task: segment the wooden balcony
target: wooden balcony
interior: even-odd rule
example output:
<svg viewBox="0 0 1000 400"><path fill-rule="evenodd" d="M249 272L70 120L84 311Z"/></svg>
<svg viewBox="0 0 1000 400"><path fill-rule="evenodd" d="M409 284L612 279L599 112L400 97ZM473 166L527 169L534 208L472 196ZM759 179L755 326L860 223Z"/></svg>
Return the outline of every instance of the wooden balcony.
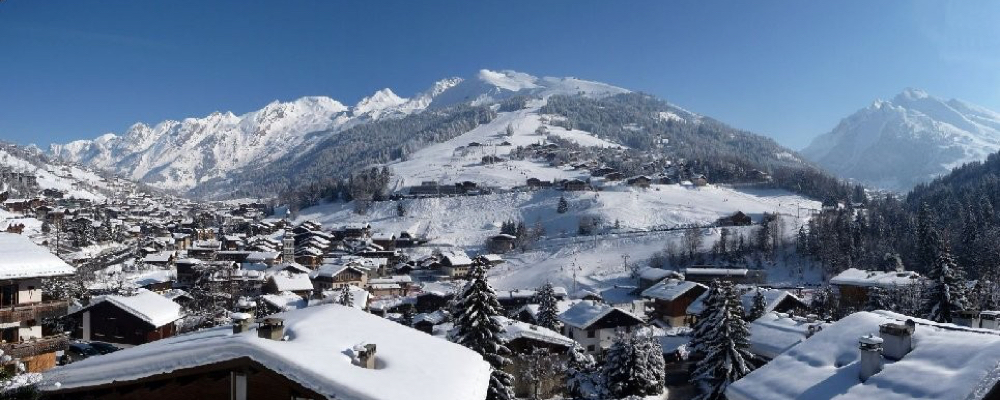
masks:
<svg viewBox="0 0 1000 400"><path fill-rule="evenodd" d="M50 301L28 304L17 305L13 306L0 308L0 323L8 323L32 320L40 320L44 318L55 317L66 315L68 308L68 303L65 299L64 300Z"/></svg>
<svg viewBox="0 0 1000 400"><path fill-rule="evenodd" d="M64 335L55 335L27 341L14 343L0 343L0 350L2 350L4 355L8 355L14 358L21 358L63 350L68 346L69 340L68 336Z"/></svg>

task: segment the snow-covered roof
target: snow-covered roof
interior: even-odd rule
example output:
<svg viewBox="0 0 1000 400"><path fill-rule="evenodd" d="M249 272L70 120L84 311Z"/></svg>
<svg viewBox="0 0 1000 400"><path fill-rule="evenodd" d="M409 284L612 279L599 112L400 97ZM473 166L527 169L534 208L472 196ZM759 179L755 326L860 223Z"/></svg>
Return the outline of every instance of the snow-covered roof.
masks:
<svg viewBox="0 0 1000 400"><path fill-rule="evenodd" d="M645 290L641 293L642 297L666 301L671 301L675 300L689 291L698 288L708 289L707 287L699 283L674 279L667 279L656 284Z"/></svg>
<svg viewBox="0 0 1000 400"><path fill-rule="evenodd" d="M280 341L261 338L253 331L235 334L231 327L220 327L165 339L82 361L48 371L42 389L48 391L94 386L116 382L125 382L178 370L247 357L274 371L328 398L359 400L461 400L485 398L491 369L480 355L461 346L358 310L331 304L281 313L274 316L284 320L284 327L288 340ZM363 343L377 344L378 369L365 369L353 364L350 350Z"/></svg>
<svg viewBox="0 0 1000 400"><path fill-rule="evenodd" d="M648 281L659 281L669 276L674 275L679 275L679 273L675 271L658 268L649 267L645 267L640 271L639 276L640 279Z"/></svg>
<svg viewBox="0 0 1000 400"><path fill-rule="evenodd" d="M921 277L918 273L911 271L893 271L889 272L881 271L870 271L853 268L849 268L831 279L830 283L836 285L861 286L869 287L873 286L882 287L889 287L916 284L921 282Z"/></svg>
<svg viewBox="0 0 1000 400"><path fill-rule="evenodd" d="M0 259L0 279L19 279L23 278L56 276L73 274L75 270L65 262L44 248L33 243L25 236L12 233L0 233L0 254L4 255Z"/></svg>
<svg viewBox="0 0 1000 400"><path fill-rule="evenodd" d="M275 286L278 291L303 291L312 290L313 286L308 274L283 271L270 276Z"/></svg>
<svg viewBox="0 0 1000 400"><path fill-rule="evenodd" d="M853 313L826 327L808 339L786 351L767 364L729 386L725 394L729 400L786 400L799 399L878 400L940 399L982 399L997 383L1000 373L1000 334L994 331L974 329L916 319L916 328L913 334L913 349L899 361L885 360L882 370L862 383L859 378L860 368L859 337L878 332L882 323L902 323L910 317L885 311Z"/></svg>
<svg viewBox="0 0 1000 400"><path fill-rule="evenodd" d="M292 292L285 291L277 294L270 294L262 295L261 299L277 309L284 311L306 308L308 305L308 301L300 296Z"/></svg>
<svg viewBox="0 0 1000 400"><path fill-rule="evenodd" d="M166 297L151 291L143 289L138 289L136 294L131 296L115 295L96 296L87 307L80 309L85 310L104 302L108 302L150 324L156 327L160 327L182 318L181 306Z"/></svg>
<svg viewBox="0 0 1000 400"><path fill-rule="evenodd" d="M469 257L464 251L460 250L455 250L453 251L443 252L442 257L448 261L452 266L460 266L471 265L472 261Z"/></svg>
<svg viewBox="0 0 1000 400"><path fill-rule="evenodd" d="M593 301L585 300L574 305L559 315L559 320L568 325L581 329L586 329L607 315L614 311L618 311L634 318L637 323L643 323L642 319L625 311L603 303Z"/></svg>
<svg viewBox="0 0 1000 400"><path fill-rule="evenodd" d="M791 297L800 300L798 297L787 291L779 289L760 289L760 292L763 296L765 300L765 311L768 312L772 311L787 297ZM750 310L753 306L753 300L756 295L757 290L751 290L741 295L741 302L745 310Z"/></svg>
<svg viewBox="0 0 1000 400"><path fill-rule="evenodd" d="M776 357L790 348L800 343L828 324L821 321L810 320L802 317L793 317L783 313L769 312L750 324L751 336L750 335L751 352L758 355L771 359Z"/></svg>
<svg viewBox="0 0 1000 400"><path fill-rule="evenodd" d="M148 254L143 260L144 262L151 263L164 263L169 262L171 258L175 254L171 251L163 251L163 252Z"/></svg>
<svg viewBox="0 0 1000 400"><path fill-rule="evenodd" d="M550 329L503 317L493 317L499 322L503 329L499 336L506 341L509 341L520 338L525 338L562 346L573 347L574 341Z"/></svg>

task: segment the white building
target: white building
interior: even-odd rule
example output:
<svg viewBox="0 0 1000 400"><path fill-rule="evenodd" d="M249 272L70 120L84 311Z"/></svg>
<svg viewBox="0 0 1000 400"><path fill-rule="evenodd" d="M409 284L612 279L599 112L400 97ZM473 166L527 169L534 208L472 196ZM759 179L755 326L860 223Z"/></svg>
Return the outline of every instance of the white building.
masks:
<svg viewBox="0 0 1000 400"><path fill-rule="evenodd" d="M625 311L600 302L585 300L574 305L559 315L559 320L564 324L562 334L567 337L576 341L584 347L589 354L599 355L610 347L619 332L629 333L634 329L645 324L642 319Z"/></svg>

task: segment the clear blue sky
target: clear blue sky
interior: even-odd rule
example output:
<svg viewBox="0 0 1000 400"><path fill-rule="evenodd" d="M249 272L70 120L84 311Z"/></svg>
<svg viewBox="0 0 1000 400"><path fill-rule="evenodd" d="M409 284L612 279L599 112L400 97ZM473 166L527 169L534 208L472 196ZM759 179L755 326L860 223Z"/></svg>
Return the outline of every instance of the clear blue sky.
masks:
<svg viewBox="0 0 1000 400"><path fill-rule="evenodd" d="M739 127L772 136L798 150L813 137L831 129L841 118L879 98L889 98L906 87L920 87L939 97L959 98L1000 111L1000 2L804 1L589 1L307 1L285 0L266 1L0 0L0 139L42 145L125 130L130 124L205 115L220 109L244 114L276 99L288 100L307 95L328 95L349 105L385 86L406 97L447 76L471 76L481 68L518 70L541 76L575 76L644 91Z"/></svg>

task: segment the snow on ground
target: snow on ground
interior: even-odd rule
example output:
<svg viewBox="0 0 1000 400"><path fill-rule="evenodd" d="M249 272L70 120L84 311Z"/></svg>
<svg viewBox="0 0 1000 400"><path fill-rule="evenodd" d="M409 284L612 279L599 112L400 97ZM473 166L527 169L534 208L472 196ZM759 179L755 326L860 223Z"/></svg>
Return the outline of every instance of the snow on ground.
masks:
<svg viewBox="0 0 1000 400"><path fill-rule="evenodd" d="M543 163L531 161L508 161L492 164L482 164L482 156L498 156L506 159L513 148L544 142L546 138L534 131L544 125L552 135L577 142L581 145L597 147L620 147L617 144L598 138L587 132L543 124L539 111L545 100L534 100L524 109L511 112L499 113L498 117L489 123L481 125L458 137L426 147L409 155L408 160L388 165L400 180L397 190L407 186L419 185L421 181L436 181L442 183L469 181L507 188L524 185L527 179L533 177L543 180L585 178L589 174L569 168L553 168ZM509 125L513 131L513 135L507 137L506 130ZM509 142L509 146L501 145L504 141ZM481 145L469 147L474 142Z"/></svg>
<svg viewBox="0 0 1000 400"><path fill-rule="evenodd" d="M7 167L16 172L27 172L35 175L40 189L54 189L66 192L69 197L102 201L107 198L96 190L91 190L82 186L103 185L101 178L92 173L76 167L67 167L64 171L54 168L44 169L37 166L4 150L0 150L0 164Z"/></svg>
<svg viewBox="0 0 1000 400"><path fill-rule="evenodd" d="M808 213L799 208L819 208L818 202L779 190L739 190L714 186L695 188L678 185L654 185L648 190L619 187L600 192L568 192L545 190L476 196L411 199L401 200L407 213L402 217L397 216L396 202L377 202L366 215L354 214L352 204L332 203L301 210L296 222L311 220L330 227L363 222L371 223L376 231L398 233L404 230L432 239L428 246L413 250L418 255L429 253L435 248L462 247L474 253L481 253L486 239L498 233L501 224L508 220L522 220L529 228L539 224L544 228L546 235L527 252L512 252L505 255L507 262L490 271L497 288L508 289L535 287L545 280L570 289L574 286L572 262L576 262L579 288L600 288L623 282L629 275L623 265L623 255L629 255L629 264L644 263L670 241L680 242L683 231L651 232L647 231L692 224L705 225L740 210L759 221L763 212L781 212L786 223L785 234L791 237L806 220ZM600 236L576 236L580 216L600 216L606 229ZM780 269L773 274L775 281L795 283L815 278L806 272L805 276L787 269ZM570 204L569 212L562 214L556 212L559 196L565 196ZM704 230L706 248L719 237L719 229ZM612 228L617 220L620 229Z"/></svg>

